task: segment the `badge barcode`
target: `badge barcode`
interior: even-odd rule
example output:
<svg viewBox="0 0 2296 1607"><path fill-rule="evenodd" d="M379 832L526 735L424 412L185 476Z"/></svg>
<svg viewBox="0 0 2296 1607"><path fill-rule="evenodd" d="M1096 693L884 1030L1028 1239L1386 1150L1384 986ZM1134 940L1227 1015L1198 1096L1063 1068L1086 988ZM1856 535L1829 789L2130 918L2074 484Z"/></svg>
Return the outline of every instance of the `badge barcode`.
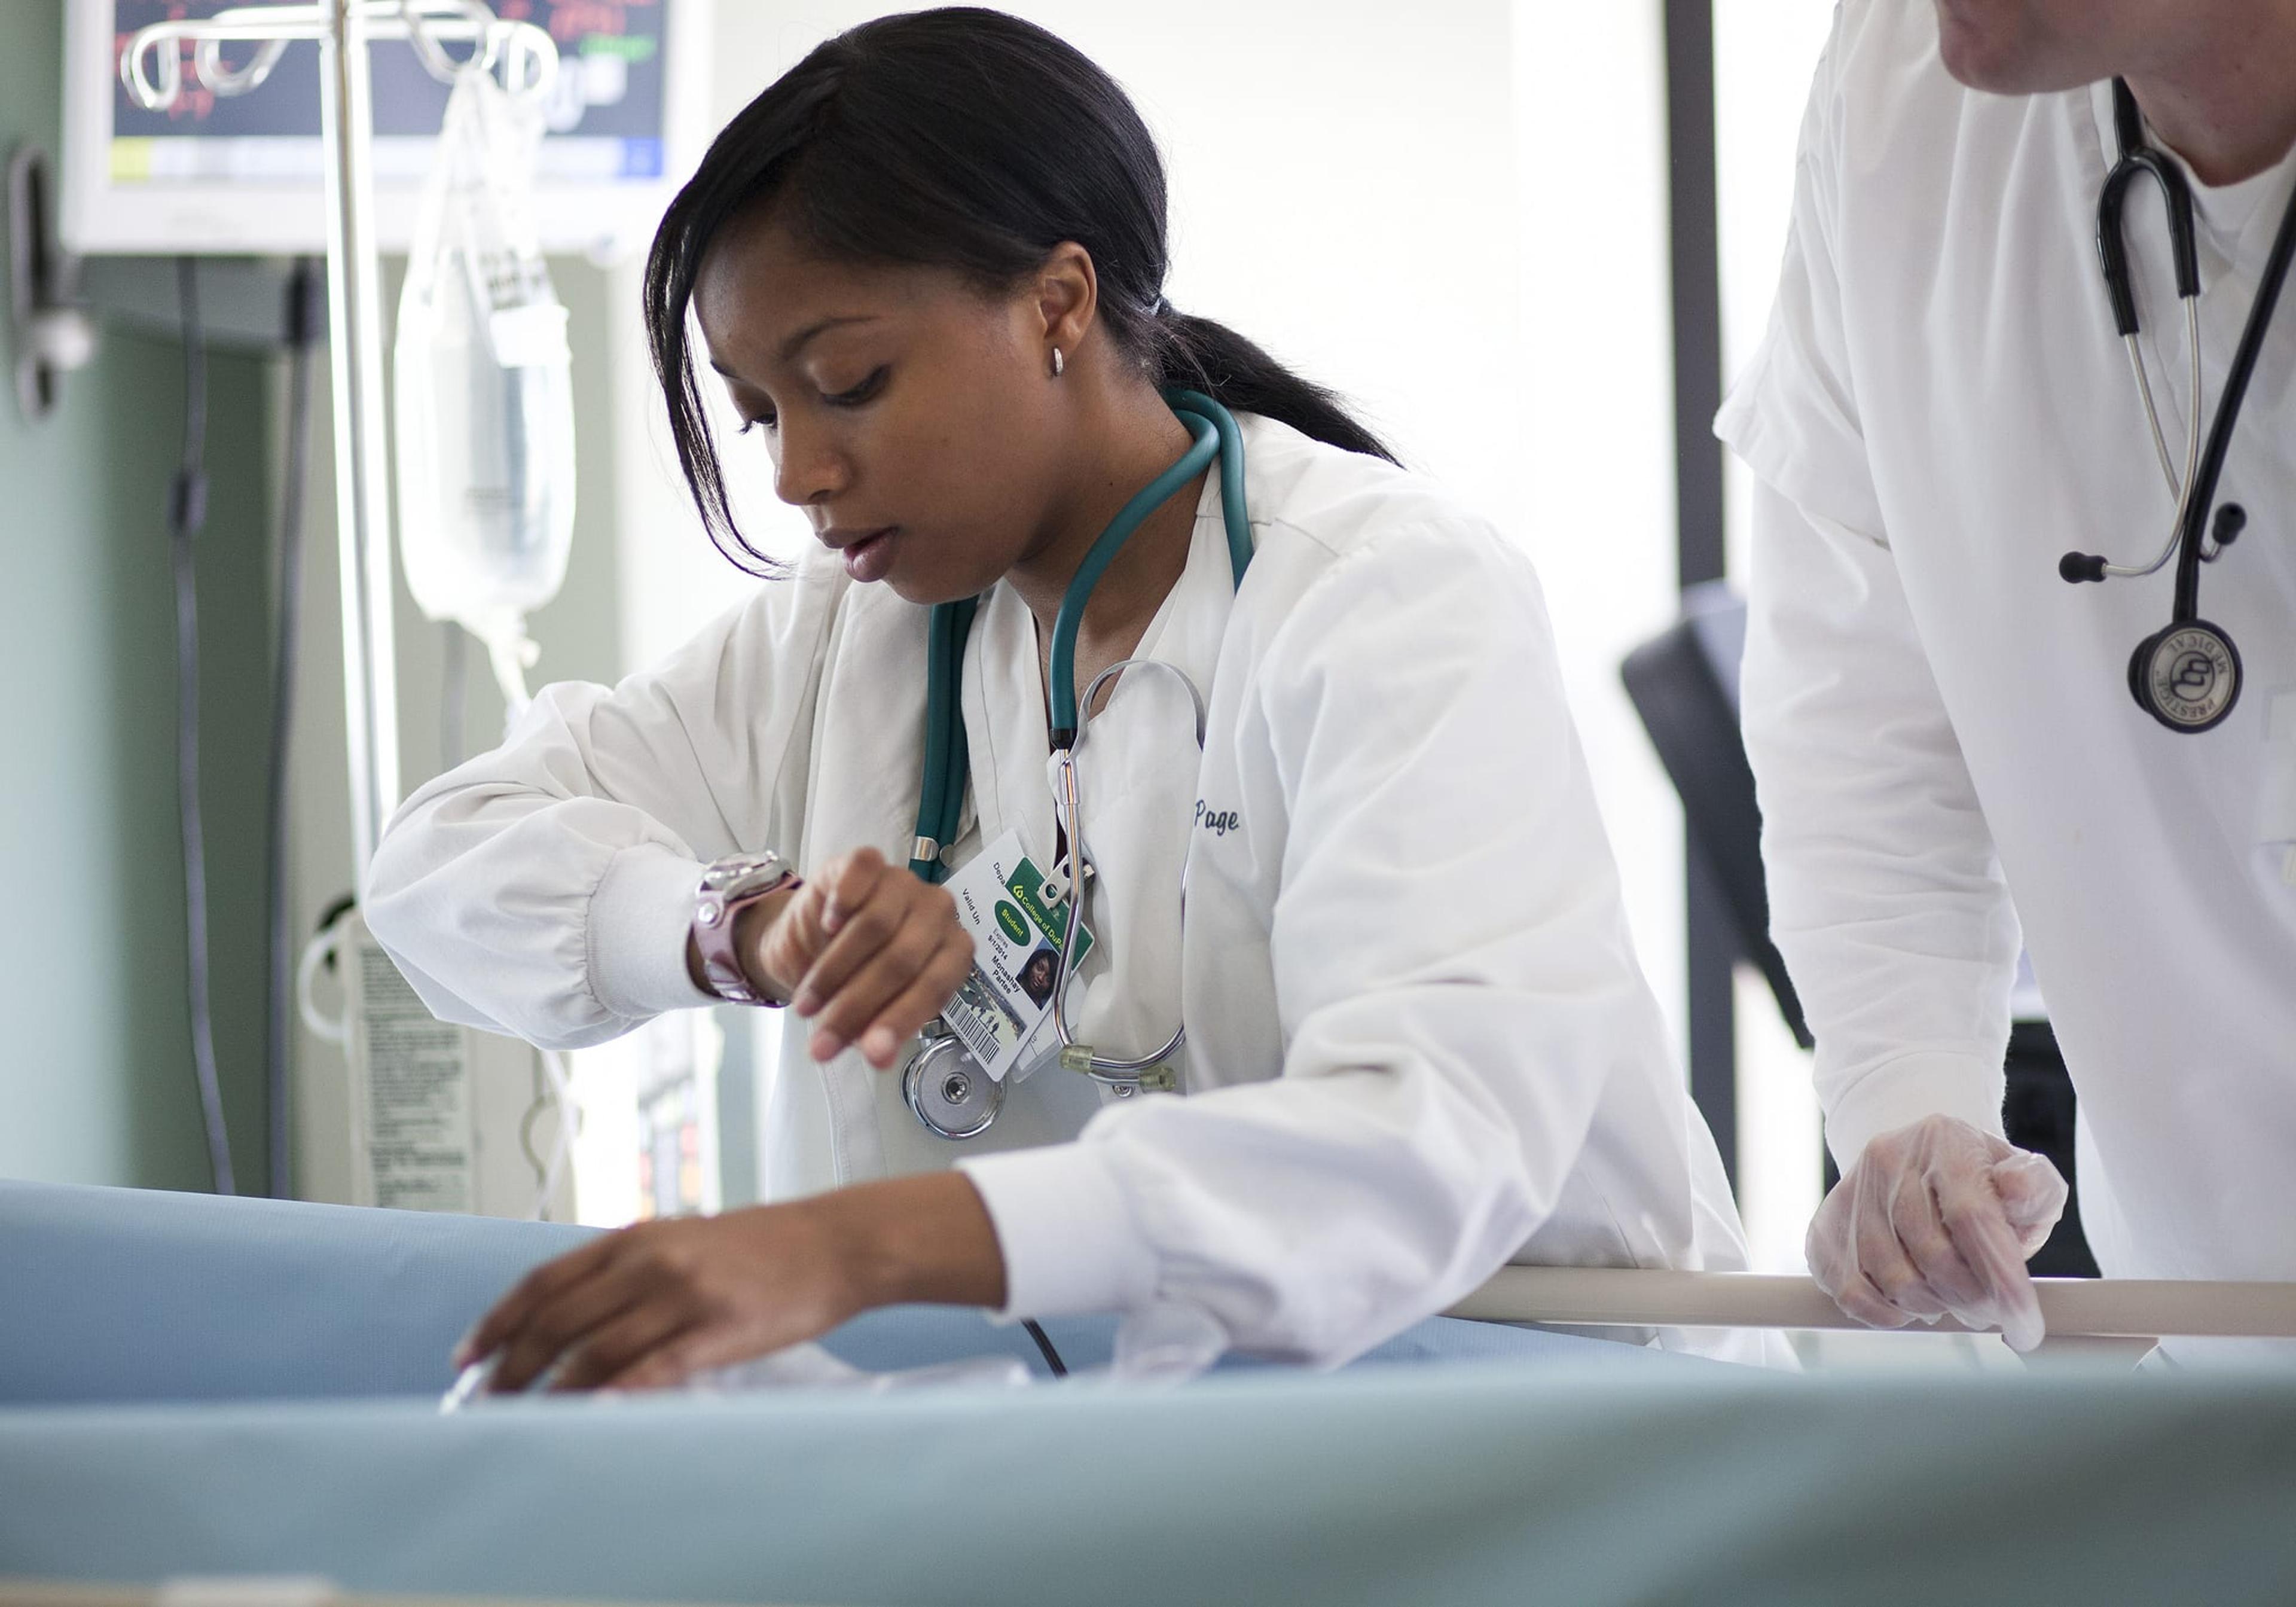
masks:
<svg viewBox="0 0 2296 1607"><path fill-rule="evenodd" d="M995 1037L987 1023L966 1013L956 1013L953 1019L945 1018L955 1035L979 1064L986 1068L996 1057L998 1048Z"/></svg>

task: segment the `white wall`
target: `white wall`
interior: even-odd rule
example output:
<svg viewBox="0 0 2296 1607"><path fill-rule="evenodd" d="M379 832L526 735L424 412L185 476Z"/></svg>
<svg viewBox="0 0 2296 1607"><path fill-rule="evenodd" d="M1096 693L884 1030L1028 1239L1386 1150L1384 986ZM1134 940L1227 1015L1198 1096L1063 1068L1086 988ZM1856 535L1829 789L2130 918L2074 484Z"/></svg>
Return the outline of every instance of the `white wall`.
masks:
<svg viewBox="0 0 2296 1607"><path fill-rule="evenodd" d="M1718 197L1725 373L1734 376L1752 356L1767 325L1790 217L1797 140L1809 79L1831 22L1833 0L1717 0L1715 10ZM1789 1036L1767 987L1752 971L1742 968L1737 992L1740 1198L1757 1268L1786 1273L1803 1269L1802 1238L1820 1197L1821 1139L1808 1059ZM1726 465L1726 537L1729 573L1742 585L1746 575L1751 487L1743 465L1732 456Z"/></svg>
<svg viewBox="0 0 2296 1607"><path fill-rule="evenodd" d="M1725 373L1734 377L1754 353L1767 326L1790 219L1799 133L1810 79L1831 26L1835 0L1715 0L1715 27L1719 258ZM1743 576L1751 491L1744 466L1731 457L1726 469L1730 573Z"/></svg>
<svg viewBox="0 0 2296 1607"><path fill-rule="evenodd" d="M1143 27L1140 12L1095 0L1025 0L1009 8L1060 32L1110 70L1130 90L1162 144L1170 171L1175 266L1167 289L1176 304L1231 324L1312 376L1351 397L1411 461L1520 529L1521 401L1505 0L1456 0L1439 8L1397 8L1380 0L1266 0L1246 6L1181 0ZM731 0L717 12L715 112L721 122L824 36L897 6L846 2L765 5ZM732 595L725 566L687 540L675 556L652 538L629 554L627 619L634 649L656 652L674 643ZM642 365L625 388L650 485L633 486L631 508L643 523L693 529ZM745 526L768 541L804 538L797 515L772 506L762 451L731 453Z"/></svg>
<svg viewBox="0 0 2296 1607"><path fill-rule="evenodd" d="M1636 4L1517 0L1513 56L1524 340L1512 359L1525 403L1524 433L1506 461L1521 490L1525 538L1545 579L1569 688L1620 870L1641 961L1666 1013L1678 1058L1684 1052L1683 820L1677 801L1618 678L1628 652L1672 620L1677 586L1668 179L1663 39L1659 0Z"/></svg>

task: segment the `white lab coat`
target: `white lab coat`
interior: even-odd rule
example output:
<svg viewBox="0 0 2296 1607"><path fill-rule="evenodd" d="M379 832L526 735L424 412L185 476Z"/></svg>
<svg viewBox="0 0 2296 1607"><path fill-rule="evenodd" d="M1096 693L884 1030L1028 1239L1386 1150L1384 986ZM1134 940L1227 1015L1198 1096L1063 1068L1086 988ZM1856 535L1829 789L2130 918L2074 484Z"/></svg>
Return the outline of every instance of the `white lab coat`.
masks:
<svg viewBox="0 0 2296 1607"><path fill-rule="evenodd" d="M1743 719L1762 799L1774 928L1810 1017L1831 1147L1845 1168L1874 1135L1939 1111L1998 1133L2011 969L2022 931L2080 1099L2080 1214L2102 1268L2115 1276L2296 1278L2296 309L2284 299L2218 491L2251 512L2246 536L2202 577L2201 613L2229 629L2246 661L2247 688L2231 717L2206 735L2172 734L2136 706L2126 680L2131 650L2169 619L2172 575L2070 586L2055 570L2069 548L2146 562L2167 538L2173 510L2103 289L2094 243L2096 196L2116 150L2109 86L2024 98L1964 91L1942 69L1931 0L1844 4L1806 115L1788 255L1768 337L1723 411L1718 428L1759 476ZM2205 421L2211 414L2296 171L2290 161L2246 184L2213 192L2198 185ZM2144 184L2128 214L2146 354L2177 465L2194 407L2162 213Z"/></svg>
<svg viewBox="0 0 2296 1607"><path fill-rule="evenodd" d="M902 1103L898 1080L849 1053L816 1068L793 1017L768 1117L767 1187L776 1197L958 1162L985 1197L1006 1260L1011 1316L1122 1311L1133 1349L1182 1332L1265 1354L1335 1364L1449 1304L1507 1261L1738 1268L1745 1257L1712 1140L1685 1097L1636 961L1529 564L1493 530L1412 476L1247 416L1247 485L1257 557L1234 591L1213 476L1185 570L1138 650L1178 666L1209 697L1209 734L1199 763L1187 694L1165 675L1123 677L1080 749L1086 844L1095 864L1080 1034L1119 1053L1141 1053L1185 1016L1185 1095L1103 1103L1088 1080L1051 1067L1015 1088L985 1137L958 1144L928 1134ZM906 859L922 773L925 612L813 553L660 667L615 687L548 688L504 746L423 787L392 822L373 871L371 927L440 1015L562 1046L607 1039L659 1012L701 1003L683 963L694 881L713 857L769 845L808 866L865 843ZM1013 828L1040 865L1055 846L1036 627L1015 593L999 585L977 619L962 677L972 791L953 865Z"/></svg>

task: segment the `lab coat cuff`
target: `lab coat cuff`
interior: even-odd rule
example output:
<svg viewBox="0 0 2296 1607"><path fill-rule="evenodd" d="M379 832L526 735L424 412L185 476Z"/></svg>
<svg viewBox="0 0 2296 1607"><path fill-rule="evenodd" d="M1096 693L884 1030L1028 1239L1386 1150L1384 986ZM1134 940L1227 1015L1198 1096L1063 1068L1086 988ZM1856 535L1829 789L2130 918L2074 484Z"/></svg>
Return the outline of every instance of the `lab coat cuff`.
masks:
<svg viewBox="0 0 2296 1607"><path fill-rule="evenodd" d="M1938 1114L1957 1119L1994 1136L2004 1136L2003 1112L2005 1074L1999 1062L1964 1053L1923 1051L1911 1053L1879 1065L1851 1084L1828 1112L1825 1126L1827 1141L1840 1171L1848 1172L1874 1137Z"/></svg>
<svg viewBox="0 0 2296 1607"><path fill-rule="evenodd" d="M586 929L588 983L599 1004L617 1017L637 1021L672 1010L719 1002L694 984L685 961L697 888L706 867L660 844L642 844L620 851L610 863L588 904Z"/></svg>
<svg viewBox="0 0 2296 1607"><path fill-rule="evenodd" d="M1123 1189L1104 1155L1093 1146L1070 1144L968 1158L955 1163L980 1193L994 1226L1005 1265L1006 1304L995 1316L999 1322L1133 1311L1145 1308L1154 1293L1157 1268L1155 1256L1136 1226Z"/></svg>

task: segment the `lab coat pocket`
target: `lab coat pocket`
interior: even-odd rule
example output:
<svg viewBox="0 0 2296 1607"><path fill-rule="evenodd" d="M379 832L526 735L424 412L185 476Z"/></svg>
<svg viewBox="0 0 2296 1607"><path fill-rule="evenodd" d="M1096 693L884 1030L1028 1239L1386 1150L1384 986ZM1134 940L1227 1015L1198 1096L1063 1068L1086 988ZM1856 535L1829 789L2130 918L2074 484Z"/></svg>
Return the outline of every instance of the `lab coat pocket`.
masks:
<svg viewBox="0 0 2296 1607"><path fill-rule="evenodd" d="M2267 886L2296 891L2296 688L2277 693L2269 707L2265 750L2259 779L2255 857L2258 869Z"/></svg>

